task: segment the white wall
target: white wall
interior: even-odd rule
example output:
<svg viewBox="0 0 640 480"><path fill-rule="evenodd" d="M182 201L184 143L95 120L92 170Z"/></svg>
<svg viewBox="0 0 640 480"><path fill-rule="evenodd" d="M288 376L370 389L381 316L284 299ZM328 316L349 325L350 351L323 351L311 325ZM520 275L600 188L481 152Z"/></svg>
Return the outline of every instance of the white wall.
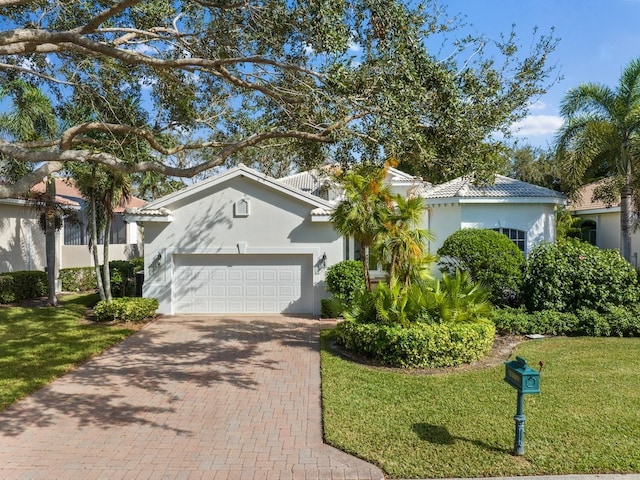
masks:
<svg viewBox="0 0 640 480"><path fill-rule="evenodd" d="M462 209L460 205L456 204L439 204L430 206L428 214L428 220L427 227L435 237L434 241L430 242L429 249L430 253L435 255L446 239L453 233L461 228L462 214Z"/></svg>
<svg viewBox="0 0 640 480"><path fill-rule="evenodd" d="M0 204L0 273L5 272L25 270L37 270L44 271L46 266L45 247L45 237L39 226L36 213L31 206L17 204Z"/></svg>
<svg viewBox="0 0 640 480"><path fill-rule="evenodd" d="M583 220L593 220L596 224L596 244L599 248L616 250L620 251L621 247L620 222L620 213L618 209L594 214L582 214L578 216ZM631 259L631 263L637 267L640 261L640 230L632 232Z"/></svg>
<svg viewBox="0 0 640 480"><path fill-rule="evenodd" d="M554 204L517 204L509 203L493 204L463 204L462 209L460 228L508 228L526 231L526 246L525 253L527 256L535 245L545 242L555 242L555 221Z"/></svg>
<svg viewBox="0 0 640 480"><path fill-rule="evenodd" d="M321 268L320 261L325 253L328 266L343 260L343 242L330 223L311 222L310 211L315 207L246 177L238 176L166 207L173 213L173 221L169 223L146 222L144 226L145 247L145 271L144 296L156 298L160 301L160 313L173 313L171 299L173 269L172 258L174 254L187 253L213 254L217 253L232 254L253 253L308 254L313 256L314 274L314 314L320 314L320 300L326 296L324 277L327 268ZM233 204L242 199L248 200L250 210L249 216L235 216Z"/></svg>

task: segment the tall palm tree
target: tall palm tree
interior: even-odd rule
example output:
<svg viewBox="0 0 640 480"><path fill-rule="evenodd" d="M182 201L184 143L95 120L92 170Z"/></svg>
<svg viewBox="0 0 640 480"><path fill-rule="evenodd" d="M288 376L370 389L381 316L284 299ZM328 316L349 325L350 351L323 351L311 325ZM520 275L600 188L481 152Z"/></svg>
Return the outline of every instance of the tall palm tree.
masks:
<svg viewBox="0 0 640 480"><path fill-rule="evenodd" d="M112 301L109 260L110 231L115 212L115 207L125 205L130 199L132 195L132 187L130 177L126 174L115 172L106 172L107 176L107 182L101 206L104 213L103 252L103 267L105 300L108 302Z"/></svg>
<svg viewBox="0 0 640 480"><path fill-rule="evenodd" d="M5 113L0 113L0 133L8 136L18 141L27 142L52 138L56 133L58 127L57 120L50 100L38 87L22 80L14 80L5 83L0 89L0 99L9 98L12 104L12 109ZM49 176L46 181L45 195L35 201L34 204L45 220L40 224L45 234L45 253L48 282L48 305L57 306L56 287L57 272L56 267L56 230L58 229L60 210L56 200L55 180L53 176ZM29 171L27 166L23 163L0 158L2 162L2 174L10 181L15 181Z"/></svg>
<svg viewBox="0 0 640 480"><path fill-rule="evenodd" d="M365 278L366 289L371 290L371 279L369 269L369 257L370 249L374 244L384 217L388 212L391 194L387 186L383 183L388 169L384 169L348 171L339 176L338 180L344 189L343 198L331 215L331 220L338 232L346 237L351 237L360 244L361 257Z"/></svg>
<svg viewBox="0 0 640 480"><path fill-rule="evenodd" d="M603 173L608 176L615 177L620 181L610 183L620 185L619 190L621 201L620 219L622 256L627 260L631 260L631 246L632 220L634 201L638 199L637 181L639 177L637 161L640 127L640 58L629 63L622 72L619 84L615 89L600 84L590 83L583 84L568 91L561 104L561 112L566 120L557 137L557 151L565 177L574 190L584 183Z"/></svg>

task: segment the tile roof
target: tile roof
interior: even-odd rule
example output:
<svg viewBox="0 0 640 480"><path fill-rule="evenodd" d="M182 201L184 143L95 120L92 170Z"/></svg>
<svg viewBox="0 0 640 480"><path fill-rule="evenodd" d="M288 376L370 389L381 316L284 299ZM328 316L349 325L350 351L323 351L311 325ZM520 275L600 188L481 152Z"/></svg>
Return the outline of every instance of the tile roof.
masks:
<svg viewBox="0 0 640 480"><path fill-rule="evenodd" d="M65 178L55 177L56 191L56 199L59 203L74 206L80 207L84 201L80 191L72 178ZM126 209L140 207L146 204L147 202L139 198L133 196L122 206L117 206L114 212L121 213ZM31 191L38 193L44 193L46 188L44 181L32 187Z"/></svg>
<svg viewBox="0 0 640 480"><path fill-rule="evenodd" d="M330 181L328 176L324 171L317 169L302 172L278 179L280 182L308 193L319 196L321 188L325 186Z"/></svg>
<svg viewBox="0 0 640 480"><path fill-rule="evenodd" d="M459 198L520 198L524 197L535 198L546 197L550 198L565 199L564 195L559 192L525 182L500 175L495 175L495 184L477 186L473 184L473 177L460 177L440 185L424 185L419 193L423 198L430 199Z"/></svg>
<svg viewBox="0 0 640 480"><path fill-rule="evenodd" d="M594 200L593 197L595 189L604 182L602 180L582 186L576 193L576 199L572 200L571 204L569 205L568 209L572 211L585 210L595 210L615 207L619 207L620 203L620 198L616 199L616 202L610 205L600 200Z"/></svg>

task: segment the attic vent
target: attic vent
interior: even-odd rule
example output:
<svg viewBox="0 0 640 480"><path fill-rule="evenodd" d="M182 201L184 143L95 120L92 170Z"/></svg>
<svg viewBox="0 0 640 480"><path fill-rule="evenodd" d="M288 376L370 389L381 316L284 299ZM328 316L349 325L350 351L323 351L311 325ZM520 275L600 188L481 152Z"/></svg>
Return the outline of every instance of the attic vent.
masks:
<svg viewBox="0 0 640 480"><path fill-rule="evenodd" d="M234 216L237 217L245 217L249 216L249 204L248 200L244 199L242 199L234 203Z"/></svg>

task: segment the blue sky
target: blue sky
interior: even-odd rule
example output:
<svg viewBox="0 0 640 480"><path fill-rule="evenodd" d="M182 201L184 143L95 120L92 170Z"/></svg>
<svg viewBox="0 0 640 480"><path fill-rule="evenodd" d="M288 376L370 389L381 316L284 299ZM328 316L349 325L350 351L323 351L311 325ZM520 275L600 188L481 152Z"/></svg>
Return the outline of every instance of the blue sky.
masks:
<svg viewBox="0 0 640 480"><path fill-rule="evenodd" d="M520 142L543 147L553 142L554 134L561 122L559 115L559 105L564 94L571 88L585 82L597 82L616 88L622 70L631 60L640 57L640 0L447 0L446 4L449 16L459 13L465 14L468 23L472 24L472 32L496 39L500 33L508 34L513 24L522 45L529 45L534 27L538 26L540 33L549 33L551 27L555 27L555 35L560 41L550 61L557 66L558 73L564 77L533 105L529 116L522 124L518 137Z"/></svg>

